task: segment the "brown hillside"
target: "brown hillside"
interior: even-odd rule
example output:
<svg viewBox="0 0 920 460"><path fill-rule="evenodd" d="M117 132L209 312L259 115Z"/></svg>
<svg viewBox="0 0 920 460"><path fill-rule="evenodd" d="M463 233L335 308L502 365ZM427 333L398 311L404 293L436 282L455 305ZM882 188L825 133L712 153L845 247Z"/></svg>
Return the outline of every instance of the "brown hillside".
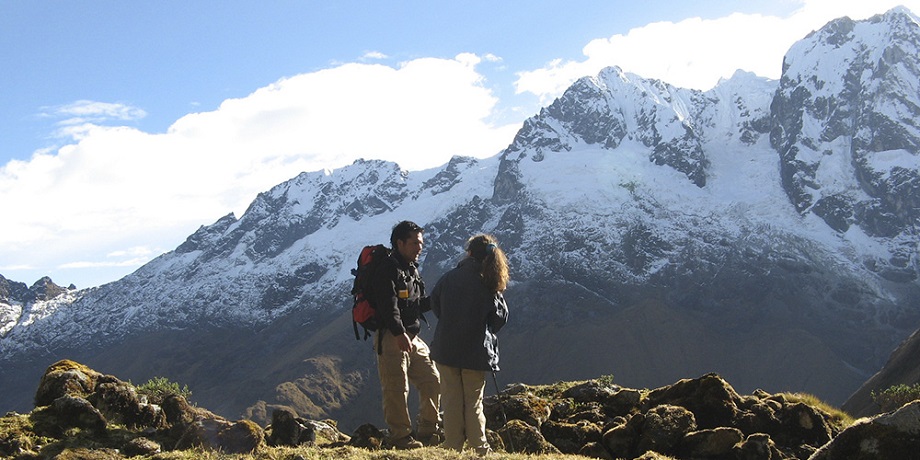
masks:
<svg viewBox="0 0 920 460"><path fill-rule="evenodd" d="M898 384L912 385L920 382L920 328L896 348L883 368L863 384L842 406L844 410L855 416L869 416L879 413L879 408L872 399L872 391L879 392Z"/></svg>

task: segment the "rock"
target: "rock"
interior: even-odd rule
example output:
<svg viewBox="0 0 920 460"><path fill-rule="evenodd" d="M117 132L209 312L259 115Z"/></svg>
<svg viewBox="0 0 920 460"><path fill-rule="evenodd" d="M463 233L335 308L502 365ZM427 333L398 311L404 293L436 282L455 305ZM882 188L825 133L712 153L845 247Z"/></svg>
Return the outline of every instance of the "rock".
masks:
<svg viewBox="0 0 920 460"><path fill-rule="evenodd" d="M103 376L99 380L94 393L88 397L89 401L106 416L109 421L125 425L130 428L151 428L155 429L166 428L166 418L162 409L158 406L145 403L138 395L134 386L110 376Z"/></svg>
<svg viewBox="0 0 920 460"><path fill-rule="evenodd" d="M102 375L86 366L70 360L62 360L50 365L41 378L34 400L36 407L48 406L62 396L69 395L84 398L95 390L96 380Z"/></svg>
<svg viewBox="0 0 920 460"><path fill-rule="evenodd" d="M271 433L267 441L270 446L297 446L303 444L313 445L316 440L316 432L312 425L307 425L305 420L298 418L296 414L290 409L281 408L274 410L272 414Z"/></svg>
<svg viewBox="0 0 920 460"><path fill-rule="evenodd" d="M696 379L683 379L672 385L654 390L649 394L645 403L649 407L665 404L682 406L692 412L699 427L704 429L722 426L733 426L735 421L739 414L739 405L742 401L741 397L726 381L716 374L710 373Z"/></svg>
<svg viewBox="0 0 920 460"><path fill-rule="evenodd" d="M492 430L486 429L486 439L493 451L505 451L507 450L501 437L498 433Z"/></svg>
<svg viewBox="0 0 920 460"><path fill-rule="evenodd" d="M348 443L351 446L375 450L379 449L383 446L386 436L384 432L380 430L372 424L365 424L360 426L356 429Z"/></svg>
<svg viewBox="0 0 920 460"><path fill-rule="evenodd" d="M678 456L690 458L722 458L727 457L732 453L733 447L744 439L743 433L736 428L723 427L712 429L706 429L689 433L682 439L678 452Z"/></svg>
<svg viewBox="0 0 920 460"><path fill-rule="evenodd" d="M350 437L339 430L335 421L329 420L323 421L305 420L302 422L306 426L310 427L316 435L316 443L327 442L332 445L343 445L349 441Z"/></svg>
<svg viewBox="0 0 920 460"><path fill-rule="evenodd" d="M602 437L601 428L591 422L571 423L559 422L550 420L546 422L541 426L540 431L544 438L562 452L572 454L577 454L587 442L600 442Z"/></svg>
<svg viewBox="0 0 920 460"><path fill-rule="evenodd" d="M533 454L561 454L559 450L545 439L538 429L521 421L516 419L508 422L505 426L498 430L504 444L509 452Z"/></svg>
<svg viewBox="0 0 920 460"><path fill-rule="evenodd" d="M680 406L662 405L654 408L646 413L642 424L638 431L640 435L636 449L638 454L653 451L665 454L671 454L675 452L678 445L685 435L697 429L696 421L692 412Z"/></svg>
<svg viewBox="0 0 920 460"><path fill-rule="evenodd" d="M571 398L576 402L582 402L580 403L602 401L614 394L615 390L594 380L591 380L574 386L563 392L562 397L567 398Z"/></svg>
<svg viewBox="0 0 920 460"><path fill-rule="evenodd" d="M835 460L846 459L850 460L875 459L900 459L917 458L920 447L920 399L903 406L897 410L870 418L860 419L815 452L808 460Z"/></svg>
<svg viewBox="0 0 920 460"><path fill-rule="evenodd" d="M824 445L832 439L833 435L832 430L827 421L829 416L804 403L794 403L783 407L777 414L782 428L779 433L769 432L773 438L785 445L798 445L805 444L817 447Z"/></svg>
<svg viewBox="0 0 920 460"><path fill-rule="evenodd" d="M748 436L744 442L737 445L733 448L734 453L737 460L780 460L785 458L777 448L774 442L767 434L758 433Z"/></svg>
<svg viewBox="0 0 920 460"><path fill-rule="evenodd" d="M502 394L485 398L483 408L487 421L487 428L497 430L503 426L505 417L509 421L517 419L533 427L538 427L551 417L551 404L547 401L528 393L514 395L509 397Z"/></svg>
<svg viewBox="0 0 920 460"><path fill-rule="evenodd" d="M614 460L610 453L605 449L603 444L599 442L588 442L579 450L578 455L586 457L607 460Z"/></svg>
<svg viewBox="0 0 920 460"><path fill-rule="evenodd" d="M122 450L125 456L131 457L136 456L147 456L159 453L161 452L161 445L145 437L139 437L134 439L133 439L126 443Z"/></svg>
<svg viewBox="0 0 920 460"><path fill-rule="evenodd" d="M635 458L635 452L639 437L638 427L644 419L644 415L638 414L630 418L630 421L616 426L605 432L603 436L602 443L614 458ZM632 419L643 419L636 422L630 423Z"/></svg>
<svg viewBox="0 0 920 460"><path fill-rule="evenodd" d="M641 400L641 394L638 390L632 389L621 389L603 400L602 402L607 413L611 417L628 415L636 411Z"/></svg>
<svg viewBox="0 0 920 460"><path fill-rule="evenodd" d="M244 454L253 452L260 448L264 443L264 432L258 425L253 422L246 420L239 420L218 432L218 441L217 445L209 446L211 449L230 454Z"/></svg>
<svg viewBox="0 0 920 460"><path fill-rule="evenodd" d="M53 402L51 407L57 419L62 432L69 428L78 428L91 431L98 433L104 432L107 424L107 420L98 409L96 409L88 400L78 397L66 395L57 399Z"/></svg>

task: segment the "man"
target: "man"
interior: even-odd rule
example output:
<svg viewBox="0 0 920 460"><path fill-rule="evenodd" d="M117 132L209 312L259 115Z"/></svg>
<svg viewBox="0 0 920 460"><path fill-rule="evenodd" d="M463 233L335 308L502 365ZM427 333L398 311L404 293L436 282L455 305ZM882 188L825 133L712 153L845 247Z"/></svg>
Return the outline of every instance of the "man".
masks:
<svg viewBox="0 0 920 460"><path fill-rule="evenodd" d="M411 221L402 221L394 227L391 234L392 255L374 274L371 280L376 307L382 324L375 338L378 360L378 370L382 388L384 417L389 429L389 443L400 449L412 449L440 442L439 425L440 378L437 370L430 358L428 345L419 337L421 313L430 309L429 300L424 291L424 284L418 271L418 259L423 247L423 229ZM418 438L414 437L407 402L410 382L418 389L420 401L417 432Z"/></svg>

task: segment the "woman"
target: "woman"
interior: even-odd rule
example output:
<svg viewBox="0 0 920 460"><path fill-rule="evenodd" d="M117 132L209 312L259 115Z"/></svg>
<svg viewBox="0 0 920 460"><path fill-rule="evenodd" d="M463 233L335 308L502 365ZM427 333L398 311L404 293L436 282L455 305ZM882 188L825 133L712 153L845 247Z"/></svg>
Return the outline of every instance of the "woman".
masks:
<svg viewBox="0 0 920 460"><path fill-rule="evenodd" d="M436 362L441 378L441 407L443 411L444 447L460 451L465 442L481 456L491 451L485 435L485 418L483 410L483 397L487 372L499 371L496 333L507 321L508 311L503 295L509 279L507 261L495 238L490 235L480 234L469 239L466 245L466 256L456 267L441 277L431 294L431 309L439 319L431 345L431 358Z"/></svg>

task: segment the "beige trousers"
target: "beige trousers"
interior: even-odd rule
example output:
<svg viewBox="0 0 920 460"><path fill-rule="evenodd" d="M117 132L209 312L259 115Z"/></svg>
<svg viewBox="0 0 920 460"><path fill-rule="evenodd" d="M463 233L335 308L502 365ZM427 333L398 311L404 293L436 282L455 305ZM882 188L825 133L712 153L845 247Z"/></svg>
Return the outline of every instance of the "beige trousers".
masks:
<svg viewBox="0 0 920 460"><path fill-rule="evenodd" d="M465 442L470 448L475 449L478 454L483 455L488 452L490 448L486 438L486 420L483 410L483 400L485 385L485 372L474 370L463 369L437 364L438 369L441 376L441 388L444 429L445 438L442 447L461 451Z"/></svg>
<svg viewBox="0 0 920 460"><path fill-rule="evenodd" d="M412 351L407 353L399 350L395 336L387 330L376 332L383 335L381 343L375 336L375 347L379 342L382 346L382 353L378 353L378 370L381 382L384 418L388 426L390 439L399 439L412 434L412 425L408 408L409 383L417 388L419 395L418 436L425 437L434 433L440 423L439 407L440 397L439 373L430 358L428 345L419 337L412 338Z"/></svg>

